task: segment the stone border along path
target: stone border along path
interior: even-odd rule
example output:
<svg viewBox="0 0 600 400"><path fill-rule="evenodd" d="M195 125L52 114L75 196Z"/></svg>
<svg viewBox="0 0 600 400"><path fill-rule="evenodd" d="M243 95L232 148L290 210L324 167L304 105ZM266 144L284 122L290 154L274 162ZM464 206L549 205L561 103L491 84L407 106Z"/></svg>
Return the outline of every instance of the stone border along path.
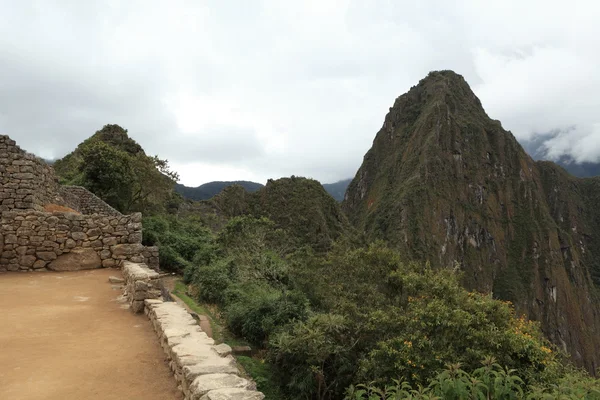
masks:
<svg viewBox="0 0 600 400"><path fill-rule="evenodd" d="M156 278L158 274L143 264L123 262L123 275L125 279L126 296L134 312L144 311L149 318L159 338L160 343L169 361L169 365L184 395L185 400L261 400L265 397L263 393L256 391L255 383L239 376L240 372L231 353L231 348L225 344L215 345L214 340L201 330L195 319L181 306L175 302L166 302L153 298L157 295L152 289L151 280ZM139 306L143 300L143 307Z"/></svg>

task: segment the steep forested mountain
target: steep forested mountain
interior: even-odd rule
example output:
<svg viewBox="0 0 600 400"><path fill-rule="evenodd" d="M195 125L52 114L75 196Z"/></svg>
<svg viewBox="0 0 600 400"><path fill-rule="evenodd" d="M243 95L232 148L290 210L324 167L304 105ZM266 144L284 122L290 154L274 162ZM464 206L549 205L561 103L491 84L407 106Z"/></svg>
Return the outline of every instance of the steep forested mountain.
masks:
<svg viewBox="0 0 600 400"><path fill-rule="evenodd" d="M187 199L196 201L207 200L218 194L227 187L234 185L239 185L249 192L254 192L265 186L259 183L248 181L212 181L196 187L189 187L178 183L175 187L176 192L180 194Z"/></svg>
<svg viewBox="0 0 600 400"><path fill-rule="evenodd" d="M267 217L276 223L278 227L286 229L295 240L298 245L308 244L320 252L329 249L333 242L343 235L351 232L350 225L339 204L324 189L318 181L299 177L291 177L274 180L269 180L264 187L253 193L246 192L241 186L230 186L213 198L209 202L219 213L231 217L243 215L251 215L257 217Z"/></svg>
<svg viewBox="0 0 600 400"><path fill-rule="evenodd" d="M549 162L535 162L523 149L512 134L503 129L501 123L488 117L479 100L462 77L450 71L431 73L408 92L396 99L354 179L349 186L343 206L353 224L371 239L384 239L410 258L428 261L433 266L450 268L456 264L464 271L463 280L467 287L490 293L500 299L512 301L519 311L540 322L547 336L560 347L570 352L574 360L593 371L600 363L600 304L597 285L600 281L600 235L597 201L600 197L600 178L581 179L572 177L559 167Z"/></svg>

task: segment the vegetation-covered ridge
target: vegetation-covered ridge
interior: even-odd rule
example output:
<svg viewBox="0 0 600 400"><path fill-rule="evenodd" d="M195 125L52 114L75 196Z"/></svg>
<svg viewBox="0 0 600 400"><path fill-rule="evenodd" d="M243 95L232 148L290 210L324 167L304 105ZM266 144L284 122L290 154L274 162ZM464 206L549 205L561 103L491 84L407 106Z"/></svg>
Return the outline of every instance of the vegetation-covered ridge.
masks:
<svg viewBox="0 0 600 400"><path fill-rule="evenodd" d="M560 168L550 163L535 163L525 152L511 133L504 130L499 122L488 117L480 102L462 77L449 70L431 73L408 92L396 99L354 179L350 185L343 206L351 222L371 240L383 239L409 258L427 261L437 267L451 267L456 261L464 272L463 281L466 287L493 294L497 298L514 302L517 310L542 323L542 328L552 341L571 354L574 360L594 372L600 361L600 322L598 294L592 278L599 275L598 217L593 203L599 194L595 179L583 180L570 177Z"/></svg>
<svg viewBox="0 0 600 400"><path fill-rule="evenodd" d="M190 187L180 184L175 185L175 190L185 198L187 199L196 201L207 200L213 197L219 193L225 188L234 185L242 186L247 192L254 192L264 186L259 183L248 181L212 181L196 187Z"/></svg>
<svg viewBox="0 0 600 400"><path fill-rule="evenodd" d="M242 186L247 192L254 192L265 186L259 183L248 181L214 181L195 187L188 187L179 183L175 187L176 191L186 199L198 201L210 199L221 192L225 188L230 186L237 185ZM345 192L351 179L346 179L333 183L326 183L322 184L324 189L335 199L340 202L344 199Z"/></svg>
<svg viewBox="0 0 600 400"><path fill-rule="evenodd" d="M309 247L289 248L285 233L268 219L242 216L231 219L222 231L203 244L195 260L185 271L184 278L189 286L188 291L200 302L217 305L229 331L250 341L272 368L276 382L288 399L323 399L362 398L360 382L370 382L369 391L393 385L394 379L401 379L401 390L433 386L448 365L461 365L460 377L472 374L474 378L483 379L481 360L488 360L490 369L486 376L505 374L505 382L497 383L496 394L486 398L522 398L498 395L502 383L506 389L525 393L552 392L554 384L568 380L584 386L591 382L589 377L566 366L561 352L546 340L536 324L516 315L510 303L492 299L490 295L467 291L460 283L462 273L455 269L435 269L421 263L404 261L402 255L379 242L364 247L340 241L327 254L317 255Z"/></svg>
<svg viewBox="0 0 600 400"><path fill-rule="evenodd" d="M253 193L249 193L239 186L229 186L219 194L207 202L221 215L232 217L244 215L269 218L280 228L286 230L289 234L291 245L296 247L308 245L317 251L325 251L330 249L334 241L343 236L356 236L340 206L324 189L322 185L316 180L294 176L275 180L269 180L265 186Z"/></svg>
<svg viewBox="0 0 600 400"><path fill-rule="evenodd" d="M600 216L595 206L600 200L600 179L575 179L554 164L532 161L500 123L489 118L463 78L450 71L434 72L396 100L341 205L315 180L295 177L272 180L252 194L239 185L228 186L208 201L184 201L173 189L177 178L163 159L147 156L122 128L109 124L57 164L62 182L83 185L123 212L144 211L143 244L160 246L161 268L181 273L187 287L178 289L189 302L192 298L226 325L226 331L251 343L255 353L246 363L276 393L266 400L434 398L454 399L597 398L598 382L568 364L567 356L594 372L600 353L598 298L594 282L600 282L598 259ZM153 191L146 196L139 191L142 186Z"/></svg>
<svg viewBox="0 0 600 400"><path fill-rule="evenodd" d="M177 199L173 196L173 187L178 178L177 174L169 168L168 162L155 156L148 156L139 144L128 136L127 131L118 125L105 125L103 128L77 146L75 150L61 159L55 161L53 166L62 184L77 185L84 186L116 209L124 213L136 211L161 212L172 206Z"/></svg>

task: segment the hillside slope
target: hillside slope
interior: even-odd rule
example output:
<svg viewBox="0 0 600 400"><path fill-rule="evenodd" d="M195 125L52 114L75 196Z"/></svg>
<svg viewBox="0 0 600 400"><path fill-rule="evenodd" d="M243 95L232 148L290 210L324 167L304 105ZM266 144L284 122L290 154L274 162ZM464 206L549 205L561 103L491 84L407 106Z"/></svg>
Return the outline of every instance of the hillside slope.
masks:
<svg viewBox="0 0 600 400"><path fill-rule="evenodd" d="M207 200L218 194L227 187L234 185L239 185L249 192L254 192L265 186L259 183L248 181L212 181L196 187L190 187L180 184L176 184L175 191L187 199L196 201Z"/></svg>
<svg viewBox="0 0 600 400"><path fill-rule="evenodd" d="M450 71L431 73L408 92L396 99L354 179L349 186L343 206L353 224L373 239L384 239L411 258L429 261L435 267L451 267L457 262L464 272L463 282L467 287L493 293L495 297L514 302L517 310L541 322L544 331L553 342L570 353L576 362L593 372L600 362L600 319L597 289L592 279L600 269L592 254L600 253L600 244L595 234L598 221L593 204L599 194L597 181L573 178L552 164L535 162L528 156L512 134L504 130L499 122L488 118L479 100L462 77Z"/></svg>
<svg viewBox="0 0 600 400"><path fill-rule="evenodd" d="M227 187L220 193L205 203L210 205L221 215L229 217L245 215L251 215L257 217L267 217L276 223L278 227L287 230L297 246L308 245L317 251L327 251L336 239L353 231L338 202L329 195L318 181L299 177L291 177L274 180L269 180L264 187L253 193L249 193L240 186L236 185Z"/></svg>

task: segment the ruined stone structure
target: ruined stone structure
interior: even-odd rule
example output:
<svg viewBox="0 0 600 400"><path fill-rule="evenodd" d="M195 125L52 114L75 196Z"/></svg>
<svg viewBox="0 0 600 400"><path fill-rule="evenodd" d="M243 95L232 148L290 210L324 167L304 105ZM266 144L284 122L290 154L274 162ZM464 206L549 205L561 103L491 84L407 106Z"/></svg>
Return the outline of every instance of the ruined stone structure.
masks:
<svg viewBox="0 0 600 400"><path fill-rule="evenodd" d="M123 215L82 187L59 185L53 169L42 160L22 150L8 136L0 136L0 272L24 270L69 270L108 267L119 267L124 260L145 264L158 270L158 248L142 246L142 231L141 214ZM68 207L79 212L44 212L44 206L54 204Z"/></svg>
<svg viewBox="0 0 600 400"><path fill-rule="evenodd" d="M88 190L79 186L59 186L59 192L65 203L71 208L83 214L100 214L114 216L120 216L120 213Z"/></svg>
<svg viewBox="0 0 600 400"><path fill-rule="evenodd" d="M159 300L160 292L157 288L159 274L140 264L124 261L122 268L124 280L124 299L135 313L145 312L152 323L176 380L186 400L263 400L264 394L257 391L255 383L243 377L232 354L232 348L226 344L218 344L204 332L195 319L180 305L175 302Z"/></svg>
<svg viewBox="0 0 600 400"><path fill-rule="evenodd" d="M45 204L56 203L58 192L58 182L55 176L53 169L42 160L22 150L7 136L0 135L0 197L1 201L0 212L15 209L29 209L42 211Z"/></svg>

